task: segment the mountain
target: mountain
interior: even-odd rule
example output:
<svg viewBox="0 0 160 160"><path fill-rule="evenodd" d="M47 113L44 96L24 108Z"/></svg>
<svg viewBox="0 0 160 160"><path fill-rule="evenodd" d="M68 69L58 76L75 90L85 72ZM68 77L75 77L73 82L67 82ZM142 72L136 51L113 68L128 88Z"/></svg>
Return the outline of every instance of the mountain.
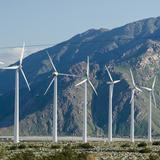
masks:
<svg viewBox="0 0 160 160"><path fill-rule="evenodd" d="M21 82L20 99L20 129L21 135L52 135L52 115L53 87L49 90L48 94L44 96L45 90L52 78L52 68L46 53L49 52L59 72L76 74L83 77L86 71L86 57L90 56L90 77L98 92L98 96L95 95L91 88L89 88L88 99L88 129L89 135L100 136L107 135L108 119L108 87L107 82L109 78L103 66L107 65L111 71L114 79L121 79L121 83L115 85L113 100L113 136L128 136L130 127L130 111L131 85L131 79L128 68L132 68L135 79L138 86L151 86L154 75L157 75L155 94L157 102L157 108L153 107L153 135L157 137L160 133L160 125L159 121L160 109L160 102L159 98L160 92L160 87L158 83L160 79L160 74L159 70L160 66L160 17L155 18L150 18L134 22L121 27L110 30L106 29L91 29L81 34L79 34L66 41L52 47L42 50L31 55L24 59L24 69L31 85L32 91L29 93L22 77L20 77ZM58 77L58 129L59 135L82 135L82 113L84 98L84 87L80 86L76 88L75 84L79 82L82 78L78 78ZM14 71L0 71L0 90L1 94L0 99L0 135L8 135L12 134L13 125L14 103ZM147 112L149 101L149 96L147 92L142 93L136 93L135 106L135 132L136 136L147 136Z"/></svg>

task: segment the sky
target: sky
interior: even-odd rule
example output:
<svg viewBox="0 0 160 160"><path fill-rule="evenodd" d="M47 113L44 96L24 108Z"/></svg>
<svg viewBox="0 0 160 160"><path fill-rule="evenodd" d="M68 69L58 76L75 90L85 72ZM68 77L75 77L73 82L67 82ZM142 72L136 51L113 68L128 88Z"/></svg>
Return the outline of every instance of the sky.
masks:
<svg viewBox="0 0 160 160"><path fill-rule="evenodd" d="M0 0L0 59L13 61L16 59L20 48L14 49L1 49L2 47L15 46L21 46L22 42L25 41L26 45L41 44L56 44L63 41L68 39L77 34L85 31L92 28L106 28L110 29L121 26L134 21L146 18L160 16L160 12L159 8L160 4L160 0ZM28 47L26 55L41 48L39 47L29 48ZM6 58L11 56L13 51L13 58Z"/></svg>

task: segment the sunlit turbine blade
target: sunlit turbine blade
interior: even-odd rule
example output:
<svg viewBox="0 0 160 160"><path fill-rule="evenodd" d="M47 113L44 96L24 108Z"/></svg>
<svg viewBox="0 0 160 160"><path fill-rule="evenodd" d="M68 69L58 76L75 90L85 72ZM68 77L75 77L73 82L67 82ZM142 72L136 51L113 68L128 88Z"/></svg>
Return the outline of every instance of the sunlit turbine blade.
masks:
<svg viewBox="0 0 160 160"><path fill-rule="evenodd" d="M132 83L135 88L135 83L133 75L131 68L130 71L132 82Z"/></svg>
<svg viewBox="0 0 160 160"><path fill-rule="evenodd" d="M135 92L135 89L133 89L132 92L130 103L133 101Z"/></svg>
<svg viewBox="0 0 160 160"><path fill-rule="evenodd" d="M154 91L152 91L152 95L155 106L157 108L155 96Z"/></svg>
<svg viewBox="0 0 160 160"><path fill-rule="evenodd" d="M75 85L75 87L76 87L82 84L88 80L86 79L84 79L84 80Z"/></svg>
<svg viewBox="0 0 160 160"><path fill-rule="evenodd" d="M155 75L152 86L152 89L155 87L156 77Z"/></svg>
<svg viewBox="0 0 160 160"><path fill-rule="evenodd" d="M47 50L46 52L49 58L51 64L55 72L56 71L57 73L57 70L49 54Z"/></svg>
<svg viewBox="0 0 160 160"><path fill-rule="evenodd" d="M4 67L0 68L0 69L9 70L14 70L19 68L19 66L12 66L8 67Z"/></svg>
<svg viewBox="0 0 160 160"><path fill-rule="evenodd" d="M143 92L141 89L136 86L135 85L135 89L139 91L139 92Z"/></svg>
<svg viewBox="0 0 160 160"><path fill-rule="evenodd" d="M24 54L25 46L25 42L23 42L23 46L21 51L20 60L20 65L22 65Z"/></svg>
<svg viewBox="0 0 160 160"><path fill-rule="evenodd" d="M152 89L147 87L140 87L148 91L152 91Z"/></svg>
<svg viewBox="0 0 160 160"><path fill-rule="evenodd" d="M20 68L22 74L26 83L29 90L30 92L30 89L31 91L30 86L24 72L23 69Z"/></svg>
<svg viewBox="0 0 160 160"><path fill-rule="evenodd" d="M112 76L111 75L106 65L105 66L105 67L109 76L111 81L113 82Z"/></svg>
<svg viewBox="0 0 160 160"><path fill-rule="evenodd" d="M62 76L66 76L75 77L80 77L75 75L70 74L58 73L58 75Z"/></svg>
<svg viewBox="0 0 160 160"><path fill-rule="evenodd" d="M121 80L116 80L112 82L115 84L121 82L119 81Z"/></svg>
<svg viewBox="0 0 160 160"><path fill-rule="evenodd" d="M89 76L89 55L87 58L87 76Z"/></svg>
<svg viewBox="0 0 160 160"><path fill-rule="evenodd" d="M96 90L90 80L88 78L88 81L94 91L96 95L98 95Z"/></svg>
<svg viewBox="0 0 160 160"><path fill-rule="evenodd" d="M53 83L55 78L53 78L50 83L44 94L45 96L46 94L50 88Z"/></svg>

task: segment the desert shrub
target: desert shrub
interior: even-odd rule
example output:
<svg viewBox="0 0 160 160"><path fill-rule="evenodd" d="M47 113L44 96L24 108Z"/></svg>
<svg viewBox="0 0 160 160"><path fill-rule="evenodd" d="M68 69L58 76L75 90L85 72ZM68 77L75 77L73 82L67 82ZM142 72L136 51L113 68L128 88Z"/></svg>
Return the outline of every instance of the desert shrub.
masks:
<svg viewBox="0 0 160 160"><path fill-rule="evenodd" d="M140 150L139 153L149 153L153 151L151 149L146 147L146 148Z"/></svg>
<svg viewBox="0 0 160 160"><path fill-rule="evenodd" d="M5 149L1 148L0 151L0 158L3 158L5 154Z"/></svg>
<svg viewBox="0 0 160 160"><path fill-rule="evenodd" d="M133 149L129 149L126 151L131 152L137 152L137 151L134 147Z"/></svg>
<svg viewBox="0 0 160 160"><path fill-rule="evenodd" d="M91 149L95 147L93 146L88 143L81 143L83 144L79 144L78 147L80 148L87 149Z"/></svg>
<svg viewBox="0 0 160 160"><path fill-rule="evenodd" d="M139 147L147 147L147 143L146 142L142 142L137 145Z"/></svg>
<svg viewBox="0 0 160 160"><path fill-rule="evenodd" d="M153 154L153 153L149 155L149 160L159 160L160 158L158 154Z"/></svg>
<svg viewBox="0 0 160 160"><path fill-rule="evenodd" d="M17 147L20 149L25 149L26 147L26 145L25 144L21 144Z"/></svg>
<svg viewBox="0 0 160 160"><path fill-rule="evenodd" d="M160 145L160 141L155 141L151 144L154 145Z"/></svg>
<svg viewBox="0 0 160 160"><path fill-rule="evenodd" d="M31 150L27 150L25 151L13 154L10 158L9 156L9 160L35 160L35 156Z"/></svg>
<svg viewBox="0 0 160 160"><path fill-rule="evenodd" d="M121 147L126 148L126 147L130 147L130 144L128 143L124 143L126 144L122 144Z"/></svg>
<svg viewBox="0 0 160 160"><path fill-rule="evenodd" d="M96 157L93 155L88 155L87 158L87 160L96 160ZM85 156L85 158L86 158L86 157Z"/></svg>
<svg viewBox="0 0 160 160"><path fill-rule="evenodd" d="M60 145L56 145L52 144L51 147L51 149L60 149L62 147Z"/></svg>
<svg viewBox="0 0 160 160"><path fill-rule="evenodd" d="M16 150L18 148L17 145L12 145L8 148L11 150Z"/></svg>
<svg viewBox="0 0 160 160"><path fill-rule="evenodd" d="M51 160L86 160L87 158L87 154L83 153L78 153L73 150L73 148L72 150L70 146L65 146L61 152L56 152L55 156L51 158L53 159Z"/></svg>

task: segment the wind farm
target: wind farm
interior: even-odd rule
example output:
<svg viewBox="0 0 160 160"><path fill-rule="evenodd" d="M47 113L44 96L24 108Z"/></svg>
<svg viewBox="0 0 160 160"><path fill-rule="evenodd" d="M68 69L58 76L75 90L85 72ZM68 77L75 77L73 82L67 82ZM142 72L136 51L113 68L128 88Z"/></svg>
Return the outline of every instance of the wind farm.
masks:
<svg viewBox="0 0 160 160"><path fill-rule="evenodd" d="M0 7L1 28L0 47L0 160L93 160L160 160L160 154L160 50L160 25L159 8L160 2L148 1L141 0L137 2L124 0L124 2L104 1L66 1L62 3L61 1L26 1L22 2L16 0L16 2L2 1Z"/></svg>

